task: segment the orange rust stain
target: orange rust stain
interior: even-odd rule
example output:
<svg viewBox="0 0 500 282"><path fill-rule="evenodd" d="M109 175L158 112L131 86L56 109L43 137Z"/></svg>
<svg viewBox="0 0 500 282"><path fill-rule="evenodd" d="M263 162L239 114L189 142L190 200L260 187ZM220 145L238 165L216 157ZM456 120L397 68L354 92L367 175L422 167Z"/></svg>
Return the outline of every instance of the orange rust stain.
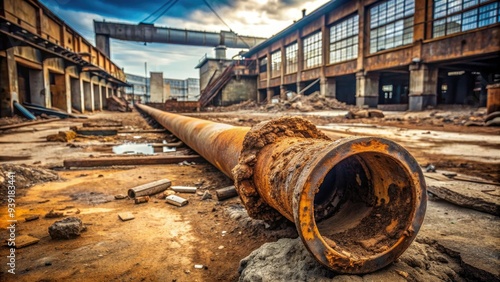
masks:
<svg viewBox="0 0 500 282"><path fill-rule="evenodd" d="M380 142L375 139L373 139L367 142L363 142L352 144L351 149L355 152L377 151L380 152L387 152L388 150L388 145Z"/></svg>

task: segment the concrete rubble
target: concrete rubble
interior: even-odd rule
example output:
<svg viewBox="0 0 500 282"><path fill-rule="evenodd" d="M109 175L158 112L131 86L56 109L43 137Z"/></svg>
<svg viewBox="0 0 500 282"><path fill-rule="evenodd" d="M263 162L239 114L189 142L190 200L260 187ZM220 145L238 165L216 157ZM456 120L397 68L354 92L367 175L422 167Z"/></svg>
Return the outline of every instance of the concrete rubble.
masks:
<svg viewBox="0 0 500 282"><path fill-rule="evenodd" d="M73 217L68 217L62 220L54 222L48 229L49 234L51 238L55 240L60 239L73 239L81 235L81 232L85 231L86 229L82 222L79 218Z"/></svg>

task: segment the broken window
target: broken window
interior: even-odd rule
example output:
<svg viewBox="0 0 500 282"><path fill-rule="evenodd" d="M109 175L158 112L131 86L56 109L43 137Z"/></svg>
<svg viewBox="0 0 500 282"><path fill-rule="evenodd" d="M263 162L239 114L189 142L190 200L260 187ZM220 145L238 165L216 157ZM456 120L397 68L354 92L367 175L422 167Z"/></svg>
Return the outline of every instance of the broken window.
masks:
<svg viewBox="0 0 500 282"><path fill-rule="evenodd" d="M260 73L264 73L267 72L267 66L268 62L267 57L264 57L259 59L259 71Z"/></svg>
<svg viewBox="0 0 500 282"><path fill-rule="evenodd" d="M374 53L380 51L393 48L404 45L411 44L413 41L413 18L415 7L414 9L415 4L414 0L390 0L373 6L370 10L370 53Z"/></svg>
<svg viewBox="0 0 500 282"><path fill-rule="evenodd" d="M330 63L335 63L352 59L357 58L358 52L358 25L359 17L360 16L356 15L345 20L330 27Z"/></svg>
<svg viewBox="0 0 500 282"><path fill-rule="evenodd" d="M273 77L278 76L281 74L281 60L282 62L281 55L281 50L279 50L271 54L271 62L272 60L271 69L271 73Z"/></svg>
<svg viewBox="0 0 500 282"><path fill-rule="evenodd" d="M500 1L482 0L437 0L434 2L433 23L433 38L483 27L500 22Z"/></svg>
<svg viewBox="0 0 500 282"><path fill-rule="evenodd" d="M304 68L306 69L316 67L322 65L322 41L321 30L315 33L306 37L303 42L304 62Z"/></svg>
<svg viewBox="0 0 500 282"><path fill-rule="evenodd" d="M288 74L292 73L297 72L298 66L298 44L296 43L292 43L294 44L289 45L285 48L286 62L286 73Z"/></svg>

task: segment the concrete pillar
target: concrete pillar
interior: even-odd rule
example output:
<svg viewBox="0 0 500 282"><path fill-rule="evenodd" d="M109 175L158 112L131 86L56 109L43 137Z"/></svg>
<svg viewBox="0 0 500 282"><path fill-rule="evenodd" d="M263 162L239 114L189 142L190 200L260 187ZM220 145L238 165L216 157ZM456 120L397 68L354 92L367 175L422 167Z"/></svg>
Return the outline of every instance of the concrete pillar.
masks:
<svg viewBox="0 0 500 282"><path fill-rule="evenodd" d="M31 103L36 105L45 106L46 100L45 102L45 97L46 93L45 88L44 75L43 70L30 69L29 72L30 95L31 99Z"/></svg>
<svg viewBox="0 0 500 282"><path fill-rule="evenodd" d="M91 84L91 82L85 81L83 81L83 98L84 110L87 111L93 112L94 111L93 92L93 88ZM84 112L83 110L82 113Z"/></svg>
<svg viewBox="0 0 500 282"><path fill-rule="evenodd" d="M424 64L412 64L409 69L410 69L409 97L409 111L420 111L424 110L428 106L435 106L437 102L438 68L432 68Z"/></svg>
<svg viewBox="0 0 500 282"><path fill-rule="evenodd" d="M274 89L272 88L267 88L267 104L271 104L272 102L272 98L274 95Z"/></svg>
<svg viewBox="0 0 500 282"><path fill-rule="evenodd" d="M71 92L72 94L71 87L71 77L68 68L67 69L66 67L64 76L65 82L65 91L66 109L62 109L69 113L73 112L72 111L72 102L71 104L72 97Z"/></svg>
<svg viewBox="0 0 500 282"><path fill-rule="evenodd" d="M93 99L94 111L98 110L102 110L101 95L101 89L98 80L96 80L98 81L92 84L93 92Z"/></svg>
<svg viewBox="0 0 500 282"><path fill-rule="evenodd" d="M150 101L154 103L161 103L165 102L165 96L164 92L165 90L163 76L163 72L150 72Z"/></svg>
<svg viewBox="0 0 500 282"><path fill-rule="evenodd" d="M71 106L76 110L83 113L84 112L83 91L83 82L81 78L75 79L77 78L70 78L71 98Z"/></svg>
<svg viewBox="0 0 500 282"><path fill-rule="evenodd" d="M112 57L110 55L110 39L109 35L106 35L96 34L96 47L108 57Z"/></svg>
<svg viewBox="0 0 500 282"><path fill-rule="evenodd" d="M42 67L43 84L44 84L43 92L44 100L43 105L48 108L52 107L52 100L50 88L50 72L47 64L46 61L51 59L48 59L43 62Z"/></svg>
<svg viewBox="0 0 500 282"><path fill-rule="evenodd" d="M0 59L0 117L10 116L14 116L14 112L13 101L19 101L19 97L17 64L16 64L14 56L14 48L10 48L5 51L6 53L6 57Z"/></svg>
<svg viewBox="0 0 500 282"><path fill-rule="evenodd" d="M357 72L356 75L356 105L359 107L367 106L370 107L377 107L378 103L379 95L379 73L372 73L366 74L363 72Z"/></svg>
<svg viewBox="0 0 500 282"><path fill-rule="evenodd" d="M336 96L336 82L334 78L329 78L325 77L320 79L320 95L324 97L333 98L337 97Z"/></svg>
<svg viewBox="0 0 500 282"><path fill-rule="evenodd" d="M299 80L296 84L297 92L298 95L304 87L305 89L305 83L300 81Z"/></svg>

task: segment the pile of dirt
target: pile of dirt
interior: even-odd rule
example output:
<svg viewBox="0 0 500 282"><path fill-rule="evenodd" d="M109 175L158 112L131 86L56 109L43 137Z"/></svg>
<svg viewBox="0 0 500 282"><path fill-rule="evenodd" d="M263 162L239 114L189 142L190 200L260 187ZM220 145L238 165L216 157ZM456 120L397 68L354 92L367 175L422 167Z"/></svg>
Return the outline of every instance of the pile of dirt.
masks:
<svg viewBox="0 0 500 282"><path fill-rule="evenodd" d="M340 275L333 272L318 263L307 250L299 238L295 239L281 239L276 242L263 244L259 249L254 251L247 257L240 261L239 271L240 275L239 281L449 281L465 281L459 274L463 271L457 262L445 254L441 253L431 245L426 244L424 239L413 243L397 261L388 267L370 274L360 275Z"/></svg>
<svg viewBox="0 0 500 282"><path fill-rule="evenodd" d="M218 112L223 112L245 110L251 110L261 112L273 112L294 111L307 112L327 110L345 110L353 107L354 106L349 106L345 103L341 102L334 98L329 98L321 96L319 92L315 92L307 96L301 95L296 95L289 100L272 99L275 103L264 105L260 105L251 100L225 107L219 107L212 110Z"/></svg>
<svg viewBox="0 0 500 282"><path fill-rule="evenodd" d="M41 168L26 165L4 164L0 164L0 198L4 201L7 199L6 194L7 196L8 187L13 186L17 189L21 189L28 188L35 185L35 184L52 181L61 179L57 174L49 170ZM9 178L10 174L14 177ZM11 179L13 183L9 183Z"/></svg>
<svg viewBox="0 0 500 282"><path fill-rule="evenodd" d="M128 112L132 111L127 101L122 97L121 98L113 95L106 99L107 107L107 109L111 111Z"/></svg>

